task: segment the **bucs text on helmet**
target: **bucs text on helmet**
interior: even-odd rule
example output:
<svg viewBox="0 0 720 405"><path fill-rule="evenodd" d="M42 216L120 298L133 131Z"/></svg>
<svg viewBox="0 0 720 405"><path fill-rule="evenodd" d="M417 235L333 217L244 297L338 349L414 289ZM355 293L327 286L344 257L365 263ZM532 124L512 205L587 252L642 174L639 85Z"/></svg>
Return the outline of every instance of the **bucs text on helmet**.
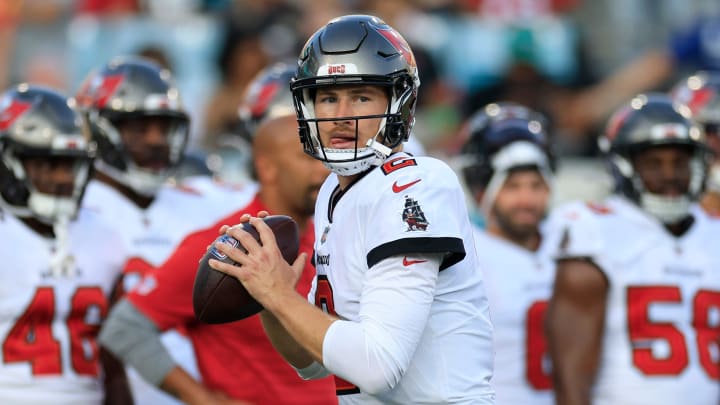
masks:
<svg viewBox="0 0 720 405"><path fill-rule="evenodd" d="M291 88L298 118L300 136L305 152L320 160L335 173L341 175L350 175L358 173L380 163L390 154L392 149L408 139L415 119L414 114L418 89L420 84L415 59L411 49L401 35L379 18L366 15L350 15L334 19L320 29L307 41L300 54L296 76L292 81ZM380 115L341 117L317 119L314 110L314 95L319 87L338 85L369 85L382 86L387 92L389 103L386 112ZM348 150L328 148L323 145L318 132L318 121L355 121L356 147ZM379 119L381 123L376 136L368 141L367 145L357 145L358 119Z"/></svg>
<svg viewBox="0 0 720 405"><path fill-rule="evenodd" d="M708 190L720 194L720 161L717 160L720 155L720 72L700 71L684 79L673 88L671 95L674 101L684 104L690 109L693 119L705 129L708 144L715 154L716 161L710 169L706 185Z"/></svg>
<svg viewBox="0 0 720 405"><path fill-rule="evenodd" d="M550 150L548 122L543 115L517 103L503 102L488 104L470 117L462 131L462 135L467 139L461 150L460 163L463 176L468 187L474 194L483 193L480 210L487 213L491 207L496 195L511 171L519 169L537 169L547 184L551 187L555 164L554 157Z"/></svg>
<svg viewBox="0 0 720 405"><path fill-rule="evenodd" d="M91 173L96 144L91 141L88 127L82 116L75 108L75 100L67 98L56 91L48 88L25 84L21 84L0 96L0 207L19 217L32 217L46 224L54 224L61 221L66 223L76 215L83 194ZM49 162L56 158L71 162L74 182L70 185L55 185L55 191L39 190L29 177L23 162L32 158L41 158Z"/></svg>
<svg viewBox="0 0 720 405"><path fill-rule="evenodd" d="M702 193L708 165L711 155L706 145L704 132L690 117L690 112L687 106L673 102L668 95L656 93L638 95L621 107L610 117L605 132L598 140L600 149L605 154L612 174L615 180L616 191L638 204L644 210L666 224L674 224L689 215L691 205ZM638 174L633 162L633 157L637 152L664 145L672 145L686 148L691 151L689 188L681 196L669 196L649 192Z"/></svg>
<svg viewBox="0 0 720 405"><path fill-rule="evenodd" d="M187 143L189 128L189 116L183 109L179 93L168 70L162 68L150 61L140 58L116 58L98 70L91 72L84 82L76 97L79 103L87 113L98 148L97 169L141 195L153 196L164 181L172 174L172 170L179 165ZM133 157L129 149L134 145L126 145L118 128L125 121L155 117L167 120L166 145L149 148L140 148L147 158L162 161L164 167L145 167Z"/></svg>

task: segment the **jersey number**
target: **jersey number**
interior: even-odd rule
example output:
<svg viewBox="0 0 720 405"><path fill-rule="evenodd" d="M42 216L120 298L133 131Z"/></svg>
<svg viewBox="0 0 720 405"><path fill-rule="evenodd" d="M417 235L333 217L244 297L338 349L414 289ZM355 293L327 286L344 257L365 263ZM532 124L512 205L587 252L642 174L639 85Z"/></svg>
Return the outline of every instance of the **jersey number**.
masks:
<svg viewBox="0 0 720 405"><path fill-rule="evenodd" d="M414 158L404 157L398 157L400 158L395 158L384 163L381 167L381 169L386 176L395 171L409 166L415 166L418 164Z"/></svg>
<svg viewBox="0 0 720 405"><path fill-rule="evenodd" d="M329 281L325 275L318 275L315 298L315 304L325 312L333 316L337 316L334 307L332 287ZM337 396L338 395L345 395L359 393L359 388L353 384L334 375Z"/></svg>
<svg viewBox="0 0 720 405"><path fill-rule="evenodd" d="M628 328L633 351L633 364L646 375L679 375L688 365L688 345L682 332L670 322L652 322L649 318L649 307L653 304L669 304L682 302L681 292L679 288L674 286L649 286L647 287L631 287L627 288ZM710 378L716 380L720 379L720 360L714 355L720 348L720 324L715 320L711 325L710 314L720 312L720 292L701 290L695 294L692 304L692 325L696 333L695 339L700 363ZM652 343L658 340L666 341L668 349L661 357L652 351Z"/></svg>
<svg viewBox="0 0 720 405"><path fill-rule="evenodd" d="M31 362L33 375L53 375L62 373L61 344L52 334L52 326L55 315L55 293L53 287L40 287L25 311L18 319L7 335L2 345L4 363ZM100 327L100 322L107 314L107 301L100 287L79 287L72 296L70 313L66 321L70 344L71 366L78 375L98 376L98 349L95 339Z"/></svg>
<svg viewBox="0 0 720 405"><path fill-rule="evenodd" d="M531 305L527 312L526 321L526 377L531 386L537 390L549 390L552 386L552 380L547 365L549 360L549 356L547 352L547 342L544 332L544 323L547 306L547 301L537 301Z"/></svg>

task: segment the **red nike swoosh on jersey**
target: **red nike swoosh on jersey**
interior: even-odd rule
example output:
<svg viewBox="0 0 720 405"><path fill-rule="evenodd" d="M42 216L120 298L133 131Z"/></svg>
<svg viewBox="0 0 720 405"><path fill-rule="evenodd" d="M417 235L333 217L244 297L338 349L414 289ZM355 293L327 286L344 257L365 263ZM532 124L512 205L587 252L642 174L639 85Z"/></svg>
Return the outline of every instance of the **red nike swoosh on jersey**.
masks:
<svg viewBox="0 0 720 405"><path fill-rule="evenodd" d="M397 181L393 183L392 188L393 192L395 193L399 193L408 188L421 181L421 179L417 179L417 180L411 182L403 185L399 185L398 186Z"/></svg>
<svg viewBox="0 0 720 405"><path fill-rule="evenodd" d="M408 260L407 256L406 255L403 259L403 266L407 267L414 264L423 263L427 261L428 260Z"/></svg>

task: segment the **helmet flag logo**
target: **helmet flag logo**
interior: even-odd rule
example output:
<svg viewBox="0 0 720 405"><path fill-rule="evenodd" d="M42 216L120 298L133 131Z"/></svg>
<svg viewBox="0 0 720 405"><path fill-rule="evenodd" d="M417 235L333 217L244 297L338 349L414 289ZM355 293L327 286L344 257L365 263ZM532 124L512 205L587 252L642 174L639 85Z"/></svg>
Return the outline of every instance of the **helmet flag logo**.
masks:
<svg viewBox="0 0 720 405"><path fill-rule="evenodd" d="M0 114L0 130L3 131L8 130L12 124L14 122L25 112L30 109L31 105L30 103L21 102L14 99L11 104L3 111Z"/></svg>

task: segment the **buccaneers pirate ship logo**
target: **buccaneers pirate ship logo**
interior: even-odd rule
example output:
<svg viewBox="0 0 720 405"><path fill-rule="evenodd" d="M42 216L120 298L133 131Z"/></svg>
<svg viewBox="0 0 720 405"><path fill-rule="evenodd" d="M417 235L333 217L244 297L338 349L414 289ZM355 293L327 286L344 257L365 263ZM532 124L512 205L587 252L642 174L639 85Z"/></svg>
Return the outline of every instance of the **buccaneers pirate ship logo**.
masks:
<svg viewBox="0 0 720 405"><path fill-rule="evenodd" d="M407 225L407 231L425 231L429 224L420 206L417 201L406 195L405 198L405 204L402 215L403 220Z"/></svg>

